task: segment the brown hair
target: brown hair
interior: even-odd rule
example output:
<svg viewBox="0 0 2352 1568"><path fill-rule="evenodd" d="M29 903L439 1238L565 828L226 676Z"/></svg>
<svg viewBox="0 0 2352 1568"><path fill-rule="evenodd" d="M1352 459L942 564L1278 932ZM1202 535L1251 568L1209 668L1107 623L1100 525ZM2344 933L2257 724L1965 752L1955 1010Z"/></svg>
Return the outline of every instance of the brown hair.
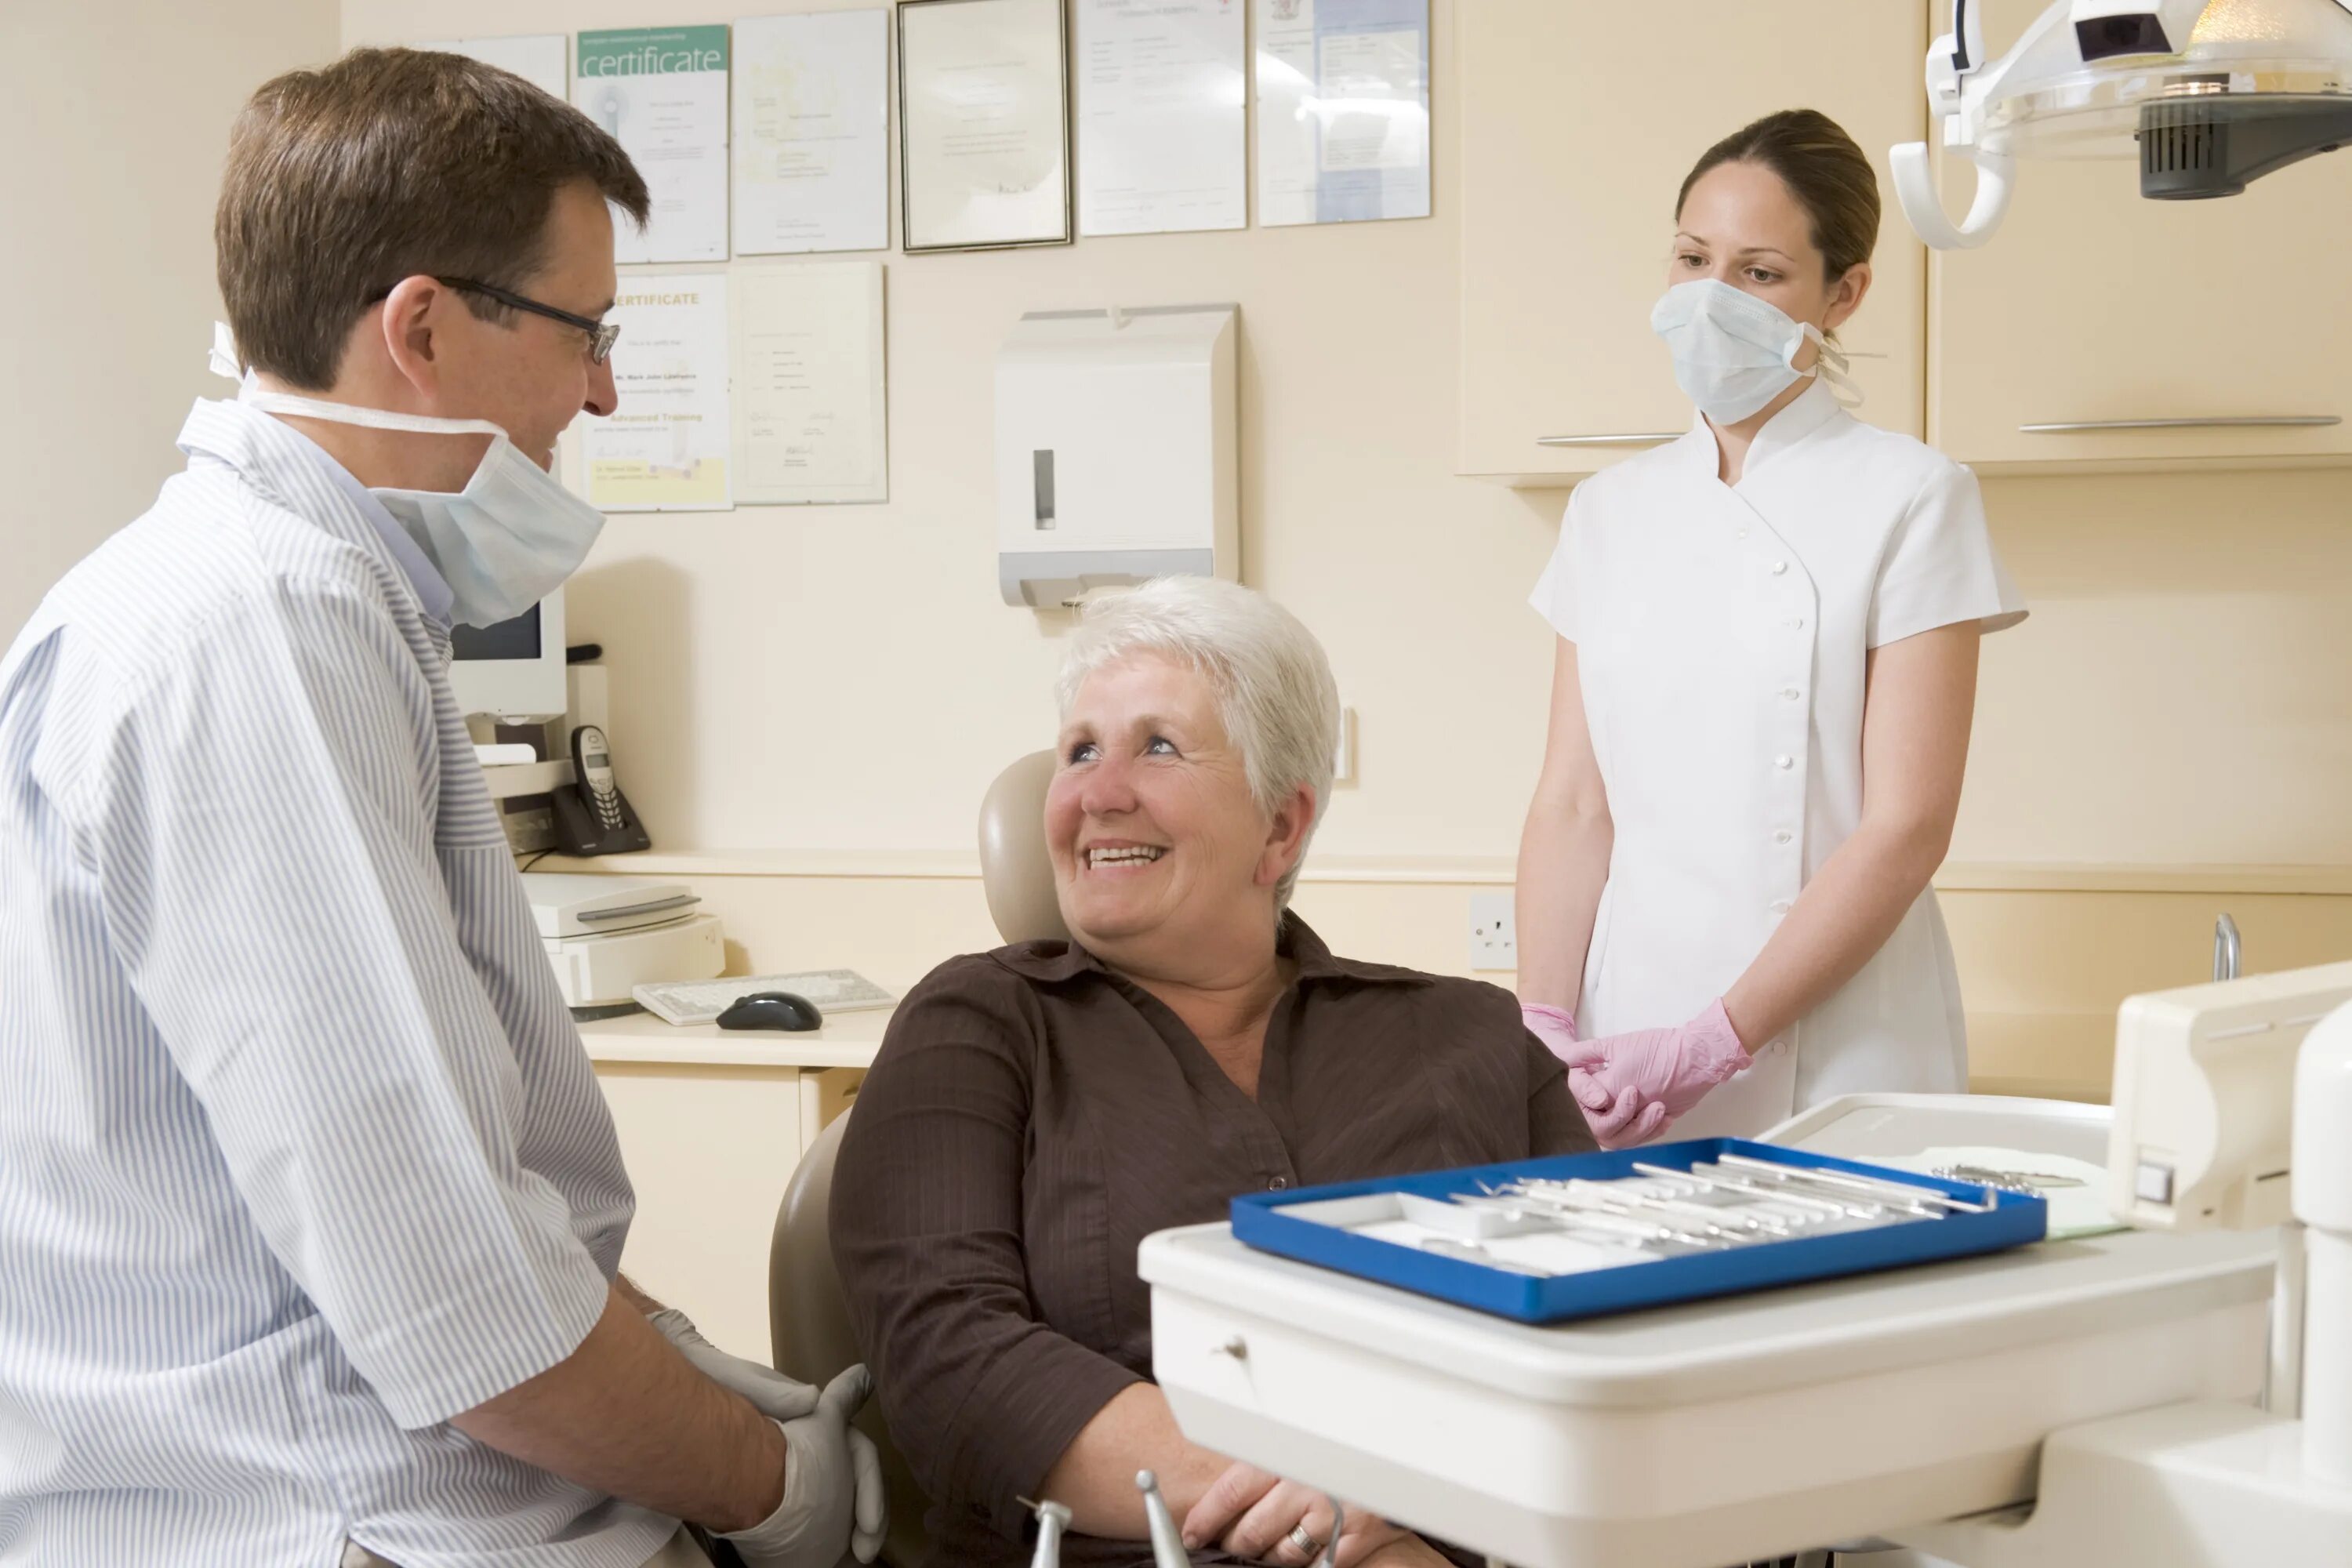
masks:
<svg viewBox="0 0 2352 1568"><path fill-rule="evenodd" d="M645 183L618 142L578 110L508 72L457 55L397 48L356 48L327 67L285 73L260 87L234 124L215 222L218 282L242 360L306 391L333 384L352 327L374 300L404 278L418 274L460 277L512 289L526 282L542 263L546 226L557 190L584 179L642 226L650 207ZM509 309L469 292L460 296L478 317L498 321Z"/></svg>
<svg viewBox="0 0 2352 1568"><path fill-rule="evenodd" d="M1675 207L1677 218L1694 184L1710 170L1727 163L1751 162L1770 170L1782 180L1809 216L1812 242L1823 254L1828 279L1838 280L1853 266L1870 260L1881 220L1881 203L1875 174L1867 157L1842 127L1818 110L1800 109L1779 111L1753 121L1707 149L1683 182Z"/></svg>

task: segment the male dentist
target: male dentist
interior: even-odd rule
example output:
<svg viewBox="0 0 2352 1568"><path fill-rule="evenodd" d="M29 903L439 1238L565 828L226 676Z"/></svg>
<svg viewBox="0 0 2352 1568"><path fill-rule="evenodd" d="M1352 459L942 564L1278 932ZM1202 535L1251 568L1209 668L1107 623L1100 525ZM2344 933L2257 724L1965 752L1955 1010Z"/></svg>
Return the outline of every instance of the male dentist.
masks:
<svg viewBox="0 0 2352 1568"><path fill-rule="evenodd" d="M62 580L0 663L0 1563L216 1564L221 1568L684 1568L709 1561L681 1521L726 1536L753 1568L831 1568L846 1549L870 1562L884 1524L873 1447L847 1426L868 1384L859 1367L820 1393L717 1351L615 1275L634 1203L607 1111L547 963L446 676L450 624L489 625L526 609L578 567L603 520L549 476L556 437L578 412L613 412L614 205L644 222L647 188L619 145L574 110L506 73L445 53L366 49L262 86L235 126L216 219L219 282L247 381L237 401L197 403L178 440L188 460L154 505Z"/></svg>

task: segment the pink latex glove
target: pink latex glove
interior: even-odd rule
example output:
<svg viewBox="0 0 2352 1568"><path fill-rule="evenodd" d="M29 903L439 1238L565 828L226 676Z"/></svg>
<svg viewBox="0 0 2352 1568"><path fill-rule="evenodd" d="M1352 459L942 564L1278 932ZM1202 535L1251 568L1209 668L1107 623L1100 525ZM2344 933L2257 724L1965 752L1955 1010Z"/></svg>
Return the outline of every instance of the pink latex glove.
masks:
<svg viewBox="0 0 2352 1568"><path fill-rule="evenodd" d="M1615 1103L1612 1090L1602 1086L1580 1064L1582 1045L1576 1032L1572 1014L1544 1004L1521 1004L1524 1026L1557 1058L1569 1064L1568 1088L1603 1148L1617 1146L1611 1141L1634 1121L1643 1107L1638 1097L1629 1097L1622 1108ZM1664 1112L1649 1124L1649 1132L1654 1132Z"/></svg>
<svg viewBox="0 0 2352 1568"><path fill-rule="evenodd" d="M1696 1019L1677 1028L1633 1031L1576 1045L1570 1068L1582 1068L1612 1097L1610 1120L1619 1123L1606 1133L1597 1121L1594 1130L1606 1148L1643 1142L1696 1106L1708 1091L1747 1068L1751 1062L1719 999ZM1627 1112L1629 1103L1641 1107L1638 1118Z"/></svg>

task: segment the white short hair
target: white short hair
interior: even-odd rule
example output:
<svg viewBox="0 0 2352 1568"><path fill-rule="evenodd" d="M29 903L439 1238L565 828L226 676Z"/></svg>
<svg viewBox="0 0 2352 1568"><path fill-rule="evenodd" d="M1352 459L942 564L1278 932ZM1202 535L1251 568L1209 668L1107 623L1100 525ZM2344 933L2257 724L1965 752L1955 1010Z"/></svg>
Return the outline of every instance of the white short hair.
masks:
<svg viewBox="0 0 2352 1568"><path fill-rule="evenodd" d="M1211 682L1223 728L1242 755L1252 799L1269 817L1302 785L1313 791L1318 823L1330 796L1340 721L1337 686L1319 641L1297 617L1261 594L1234 583L1197 576L1170 576L1090 604L1063 662L1056 688L1058 710L1065 721L1081 687L1097 670L1145 653L1189 665ZM1277 885L1277 909L1288 905L1316 822L1310 822L1298 860Z"/></svg>

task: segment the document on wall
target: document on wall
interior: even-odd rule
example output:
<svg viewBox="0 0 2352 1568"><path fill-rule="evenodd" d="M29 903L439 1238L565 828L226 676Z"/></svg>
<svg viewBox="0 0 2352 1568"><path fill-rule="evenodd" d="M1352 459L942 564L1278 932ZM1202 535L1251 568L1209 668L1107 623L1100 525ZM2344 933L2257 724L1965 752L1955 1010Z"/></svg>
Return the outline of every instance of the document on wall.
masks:
<svg viewBox="0 0 2352 1568"><path fill-rule="evenodd" d="M887 499L883 268L879 262L856 261L736 271L735 353L739 438L735 498L739 504L881 501Z"/></svg>
<svg viewBox="0 0 2352 1568"><path fill-rule="evenodd" d="M567 101L568 40L563 34L457 39L417 43L415 48L459 54L511 72L559 100Z"/></svg>
<svg viewBox="0 0 2352 1568"><path fill-rule="evenodd" d="M1245 47L1244 0L1078 0L1076 15L1077 156L1079 229L1086 236L1237 228L1246 226Z"/></svg>
<svg viewBox="0 0 2352 1568"><path fill-rule="evenodd" d="M888 12L882 8L742 19L734 24L733 236L737 255L887 248L887 110Z"/></svg>
<svg viewBox="0 0 2352 1568"><path fill-rule="evenodd" d="M1062 0L908 0L898 7L900 121L906 249L916 250L1068 243L1074 237L1070 199L1066 42Z"/></svg>
<svg viewBox="0 0 2352 1568"><path fill-rule="evenodd" d="M653 211L642 234L625 216L615 213L615 260L624 264L727 259L729 34L724 25L671 28L594 31L578 34L572 102L620 142L646 182Z"/></svg>
<svg viewBox="0 0 2352 1568"><path fill-rule="evenodd" d="M1431 210L1428 69L1429 0L1255 0L1259 222L1267 226L1428 216Z"/></svg>
<svg viewBox="0 0 2352 1568"><path fill-rule="evenodd" d="M728 341L728 277L720 273L627 276L608 320L621 326L611 360L617 399L614 414L583 423L583 466L587 499L604 510L722 510L731 506L730 478L730 431Z"/></svg>

